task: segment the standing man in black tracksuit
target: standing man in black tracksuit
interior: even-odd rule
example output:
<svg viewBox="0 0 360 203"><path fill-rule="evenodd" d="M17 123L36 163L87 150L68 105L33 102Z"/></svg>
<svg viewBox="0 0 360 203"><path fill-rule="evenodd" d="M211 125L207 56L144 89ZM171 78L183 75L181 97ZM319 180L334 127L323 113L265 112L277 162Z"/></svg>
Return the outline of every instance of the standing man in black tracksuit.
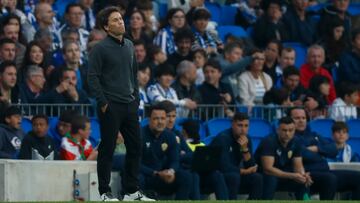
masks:
<svg viewBox="0 0 360 203"><path fill-rule="evenodd" d="M107 37L94 46L89 58L89 64L88 81L90 90L97 100L99 121L100 121L101 141L98 150L99 152L97 169L98 173L99 191L102 201L117 201L118 199L112 197L109 185L111 172L112 159L119 130L123 135L127 151L125 159L125 172L123 176L123 187L125 192L124 201L138 200L143 201L153 201L140 193L138 179L141 155L141 142L137 111L139 103L139 93L137 79L137 64L134 52L134 47L131 41L123 37L125 31L124 22L119 10L115 7L109 7L104 9L100 18L101 26L107 33Z"/></svg>

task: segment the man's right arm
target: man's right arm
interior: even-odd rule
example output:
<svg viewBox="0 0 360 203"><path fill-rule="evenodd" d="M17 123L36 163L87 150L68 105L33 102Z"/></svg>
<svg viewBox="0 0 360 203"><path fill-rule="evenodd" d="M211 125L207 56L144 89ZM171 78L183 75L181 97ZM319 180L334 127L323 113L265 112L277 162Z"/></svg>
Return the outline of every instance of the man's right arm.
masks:
<svg viewBox="0 0 360 203"><path fill-rule="evenodd" d="M293 173L286 172L279 169L275 167L274 166L275 158L272 156L262 156L261 159L262 166L265 174L281 178L290 179L294 178L293 177Z"/></svg>
<svg viewBox="0 0 360 203"><path fill-rule="evenodd" d="M91 52L90 51L89 59L88 80L89 89L92 94L93 95L90 95L95 97L97 102L98 102L98 106L102 107L107 106L108 102L104 94L102 87L100 83L100 78L102 73L102 69L104 64L103 59L100 46L95 46Z"/></svg>

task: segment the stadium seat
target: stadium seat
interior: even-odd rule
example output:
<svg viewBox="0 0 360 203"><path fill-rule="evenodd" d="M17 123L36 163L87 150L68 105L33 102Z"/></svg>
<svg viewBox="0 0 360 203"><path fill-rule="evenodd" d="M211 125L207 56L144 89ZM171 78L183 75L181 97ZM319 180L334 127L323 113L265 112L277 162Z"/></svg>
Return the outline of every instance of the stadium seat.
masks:
<svg viewBox="0 0 360 203"><path fill-rule="evenodd" d="M201 142L205 144L206 145L210 145L212 141L217 135L212 135L214 136L209 136L201 140Z"/></svg>
<svg viewBox="0 0 360 203"><path fill-rule="evenodd" d="M360 119L352 119L347 121L347 124L349 128L349 137L352 138L359 138L360 140ZM359 147L360 149L360 144Z"/></svg>
<svg viewBox="0 0 360 203"><path fill-rule="evenodd" d="M234 25L235 23L235 18L237 11L237 7L231 6L221 6L221 12L220 21L220 25Z"/></svg>
<svg viewBox="0 0 360 203"><path fill-rule="evenodd" d="M221 9L219 5L214 3L206 2L205 1L205 6L211 14L211 21L214 21L219 24L220 23L221 13Z"/></svg>
<svg viewBox="0 0 360 203"><path fill-rule="evenodd" d="M268 121L261 119L250 119L249 133L250 137L262 138L269 135L273 133L273 129L271 125Z"/></svg>
<svg viewBox="0 0 360 203"><path fill-rule="evenodd" d="M348 8L348 13L349 11L350 15L355 16L360 15L360 3L351 3Z"/></svg>
<svg viewBox="0 0 360 203"><path fill-rule="evenodd" d="M306 10L308 12L316 12L314 13L318 12L328 4L325 3L320 3L316 4L317 5L307 7Z"/></svg>
<svg viewBox="0 0 360 203"><path fill-rule="evenodd" d="M158 4L159 10L159 15L160 19L165 19L167 14L168 6L168 4L164 3L160 3Z"/></svg>
<svg viewBox="0 0 360 203"><path fill-rule="evenodd" d="M248 38L249 37L247 33L241 26L236 26L227 25L223 26L219 26L217 27L218 35L221 40L225 42L225 40L226 36L230 34L236 37L244 38Z"/></svg>
<svg viewBox="0 0 360 203"><path fill-rule="evenodd" d="M90 118L91 126L91 133L89 139L93 147L96 147L99 143L101 138L100 127L99 123L97 118Z"/></svg>
<svg viewBox="0 0 360 203"><path fill-rule="evenodd" d="M147 118L143 118L145 119L142 119L140 123L140 127L144 127L144 126L148 125L149 121L149 119Z"/></svg>
<svg viewBox="0 0 360 203"><path fill-rule="evenodd" d="M304 45L300 43L294 42L286 42L282 44L284 45L282 46L287 47L291 47L295 50L296 54L295 66L298 68L300 68L306 61L307 47Z"/></svg>
<svg viewBox="0 0 360 203"><path fill-rule="evenodd" d="M49 128L55 128L59 120L58 117L49 117Z"/></svg>
<svg viewBox="0 0 360 203"><path fill-rule="evenodd" d="M200 128L199 130L200 140L204 139L206 136L206 129L200 120L196 119L199 123L199 128ZM179 130L180 131L182 130L182 126L181 124L185 121L189 119L187 118L177 118L176 121L175 125L175 129Z"/></svg>
<svg viewBox="0 0 360 203"><path fill-rule="evenodd" d="M252 37L254 29L252 26L249 26L246 30L247 33L249 37Z"/></svg>
<svg viewBox="0 0 360 203"><path fill-rule="evenodd" d="M22 130L26 133L30 132L32 129L32 124L30 119L26 118L22 118L21 125Z"/></svg>
<svg viewBox="0 0 360 203"><path fill-rule="evenodd" d="M309 126L311 130L317 133L326 138L331 139L332 135L332 133L331 128L335 121L331 119L317 119L309 122Z"/></svg>
<svg viewBox="0 0 360 203"><path fill-rule="evenodd" d="M215 136L221 132L231 127L231 121L230 119L222 118L215 118L210 120L206 123L207 129L207 131L208 137L213 136Z"/></svg>

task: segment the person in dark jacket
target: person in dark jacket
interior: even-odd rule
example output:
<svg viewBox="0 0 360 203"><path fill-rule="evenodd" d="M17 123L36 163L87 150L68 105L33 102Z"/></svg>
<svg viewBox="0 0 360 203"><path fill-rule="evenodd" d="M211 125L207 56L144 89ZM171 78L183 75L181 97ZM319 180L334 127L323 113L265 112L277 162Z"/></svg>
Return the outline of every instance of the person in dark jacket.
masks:
<svg viewBox="0 0 360 203"><path fill-rule="evenodd" d="M10 61L3 61L0 65L0 100L9 103L19 103L21 102L20 95L20 90L18 85L17 84L17 72L16 65L14 62Z"/></svg>
<svg viewBox="0 0 360 203"><path fill-rule="evenodd" d="M6 108L3 114L2 122L0 125L0 159L16 159L19 153L22 141L25 135L25 134L21 128L21 122L22 118L20 109L14 106L9 106L11 107Z"/></svg>
<svg viewBox="0 0 360 203"><path fill-rule="evenodd" d="M40 160L56 160L57 156L56 148L53 140L48 134L49 123L47 115L35 115L32 119L32 130L24 138L22 142L20 151L19 155L19 159Z"/></svg>
<svg viewBox="0 0 360 203"><path fill-rule="evenodd" d="M351 191L353 200L360 200L360 172L348 170L330 170L326 158L335 158L337 154L337 149L335 143L331 142L320 135L312 131L307 125L306 113L304 109L300 107L296 107L289 110L289 116L293 118L296 128L296 136L298 139L301 146L304 166L306 171L310 172L311 177L314 181L314 184L310 187L311 191L320 192L320 199L325 199L330 200L334 198L336 192Z"/></svg>
<svg viewBox="0 0 360 203"><path fill-rule="evenodd" d="M229 199L237 199L237 195L240 191L249 193L249 199L262 199L263 182L262 175L256 171L258 167L253 156L253 148L251 139L248 135L249 123L249 118L246 114L240 113L236 113L233 118L231 128L222 132L212 141L211 145L214 146L221 147L222 151L221 164L221 171L224 175L229 192Z"/></svg>
<svg viewBox="0 0 360 203"><path fill-rule="evenodd" d="M191 173L180 168L179 145L177 144L176 137L172 132L166 129L166 112L162 106L158 105L151 106L149 123L150 124L142 128L142 154L143 154L141 162L141 176L140 180L143 180L142 185L146 190L149 189L154 190L161 194L170 194L175 193L175 199L180 200L185 200L190 199L190 195L192 187L188 187L193 184Z"/></svg>

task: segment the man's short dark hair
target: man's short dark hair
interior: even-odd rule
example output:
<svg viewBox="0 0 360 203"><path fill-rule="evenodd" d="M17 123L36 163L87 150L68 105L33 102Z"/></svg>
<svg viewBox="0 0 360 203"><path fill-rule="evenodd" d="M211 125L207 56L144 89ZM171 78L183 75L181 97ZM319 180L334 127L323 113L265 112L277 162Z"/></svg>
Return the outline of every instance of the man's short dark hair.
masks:
<svg viewBox="0 0 360 203"><path fill-rule="evenodd" d="M86 127L86 123L90 123L90 121L88 117L81 115L77 115L73 117L71 121L71 133L74 134L78 133L80 129L83 129L83 131Z"/></svg>
<svg viewBox="0 0 360 203"><path fill-rule="evenodd" d="M115 6L110 6L105 8L99 12L99 24L102 29L105 30L105 26L109 25L108 24L108 20L110 16L113 12L116 12L121 13L119 8Z"/></svg>
<svg viewBox="0 0 360 203"><path fill-rule="evenodd" d="M152 112L156 110L160 110L165 112L166 114L166 111L163 106L158 103L154 104L149 107L149 113L151 117Z"/></svg>
<svg viewBox="0 0 360 203"><path fill-rule="evenodd" d="M194 40L194 36L192 31L188 28L182 28L178 30L174 35L174 39L175 43L177 43L184 39L190 39L192 43Z"/></svg>
<svg viewBox="0 0 360 203"><path fill-rule="evenodd" d="M44 114L38 114L34 116L33 117L31 120L33 125L35 121L35 120L40 119L44 119L48 125L49 123L49 121L48 116L47 116Z"/></svg>
<svg viewBox="0 0 360 203"><path fill-rule="evenodd" d="M156 45L151 45L148 47L148 51L147 53L149 54L147 54L150 60L154 60L155 59L155 55L161 53L162 51L161 47L160 47Z"/></svg>
<svg viewBox="0 0 360 203"><path fill-rule="evenodd" d="M144 40L140 39L136 40L134 40L133 43L134 46L143 45L146 50L146 44Z"/></svg>
<svg viewBox="0 0 360 203"><path fill-rule="evenodd" d="M349 129L348 130L348 125L346 123L342 121L336 121L332 126L332 133L339 132L337 131L345 130L347 133Z"/></svg>
<svg viewBox="0 0 360 203"><path fill-rule="evenodd" d="M0 65L0 75L3 74L8 67L15 67L16 69L16 65L15 62L7 60L5 61L3 61Z"/></svg>
<svg viewBox="0 0 360 203"><path fill-rule="evenodd" d="M3 123L6 123L6 120L5 119L10 117L14 115L20 115L21 117L22 113L21 111L18 107L14 106L8 106L5 110L3 114L3 119L2 117Z"/></svg>
<svg viewBox="0 0 360 203"><path fill-rule="evenodd" d="M59 121L60 121L68 123L71 123L73 117L78 116L76 115L80 115L80 114L77 110L73 109L68 109L64 111L60 114Z"/></svg>
<svg viewBox="0 0 360 203"><path fill-rule="evenodd" d="M197 20L209 20L211 17L211 13L205 8L196 8L194 12L193 13L192 18L193 22Z"/></svg>
<svg viewBox="0 0 360 203"><path fill-rule="evenodd" d="M79 7L83 10L84 10L83 6L81 4L74 2L75 3L70 3L66 6L65 10L65 14L69 14L69 13L71 9L71 8L75 7Z"/></svg>
<svg viewBox="0 0 360 203"><path fill-rule="evenodd" d="M298 69L294 66L289 66L285 68L283 73L283 77L286 78L287 78L294 75L300 76L300 73Z"/></svg>
<svg viewBox="0 0 360 203"><path fill-rule="evenodd" d="M153 5L151 1L147 0L140 0L142 1L137 1L136 6L137 9L142 10L151 10L153 9Z"/></svg>
<svg viewBox="0 0 360 203"><path fill-rule="evenodd" d="M250 120L249 119L249 117L246 113L238 112L236 113L235 114L232 119L233 122L238 121Z"/></svg>
<svg viewBox="0 0 360 203"><path fill-rule="evenodd" d="M205 69L208 65L209 66L215 69L216 69L221 72L222 72L221 66L219 62L217 60L213 59L209 59L204 66Z"/></svg>
<svg viewBox="0 0 360 203"><path fill-rule="evenodd" d="M282 117L279 121L279 125L284 124L288 125L289 124L294 124L294 121L291 117L287 116L286 117Z"/></svg>
<svg viewBox="0 0 360 203"><path fill-rule="evenodd" d="M168 100L163 100L165 101L162 101L158 103L166 112L166 113L170 113L171 112L176 111L176 107L174 103Z"/></svg>
<svg viewBox="0 0 360 203"><path fill-rule="evenodd" d="M1 39L0 40L0 48L5 44L15 44L13 45L17 44L11 39L7 38L3 38Z"/></svg>
<svg viewBox="0 0 360 203"><path fill-rule="evenodd" d="M146 63L142 62L144 63L139 63L138 66L138 71L146 71L144 70L149 69L151 72L151 69L148 63Z"/></svg>
<svg viewBox="0 0 360 203"><path fill-rule="evenodd" d="M226 44L224 48L224 53L227 54L225 53L230 53L236 48L238 48L243 49L242 44L239 42L233 42Z"/></svg>
<svg viewBox="0 0 360 203"><path fill-rule="evenodd" d="M286 114L288 117L292 117L292 111L297 110L302 110L304 111L306 116L306 120L309 121L310 118L308 113L307 112L304 108L305 107L298 106L293 107L289 108L286 112Z"/></svg>
<svg viewBox="0 0 360 203"><path fill-rule="evenodd" d="M160 64L157 68L155 72L155 77L158 78L164 75L170 75L174 77L175 77L176 73L175 75L174 67L171 64L167 63L162 63L164 64Z"/></svg>
<svg viewBox="0 0 360 203"><path fill-rule="evenodd" d="M359 90L357 86L351 83L346 82L342 82L341 84L340 82L337 93L340 98L344 99L346 97L344 96L349 96L354 93L358 91Z"/></svg>

